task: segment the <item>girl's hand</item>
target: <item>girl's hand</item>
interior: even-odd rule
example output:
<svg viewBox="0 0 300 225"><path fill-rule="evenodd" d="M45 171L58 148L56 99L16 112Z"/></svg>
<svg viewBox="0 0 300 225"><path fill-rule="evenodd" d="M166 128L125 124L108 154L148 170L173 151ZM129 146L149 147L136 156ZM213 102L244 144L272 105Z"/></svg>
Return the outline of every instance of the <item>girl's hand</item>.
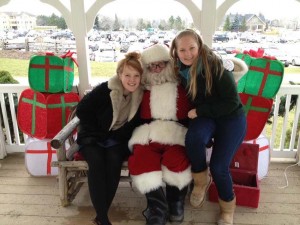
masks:
<svg viewBox="0 0 300 225"><path fill-rule="evenodd" d="M191 119L193 119L197 117L196 109L193 109L188 112L188 117Z"/></svg>

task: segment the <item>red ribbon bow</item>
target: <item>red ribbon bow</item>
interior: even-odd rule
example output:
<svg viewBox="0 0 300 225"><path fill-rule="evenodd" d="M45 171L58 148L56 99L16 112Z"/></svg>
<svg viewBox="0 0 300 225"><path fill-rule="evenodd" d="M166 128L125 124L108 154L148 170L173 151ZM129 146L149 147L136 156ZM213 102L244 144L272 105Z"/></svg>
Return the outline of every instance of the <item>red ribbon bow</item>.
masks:
<svg viewBox="0 0 300 225"><path fill-rule="evenodd" d="M75 58L74 59L72 55L76 52L71 52L69 49L68 52L60 56L62 58L70 57L72 60L77 66L78 68L78 63L76 59Z"/></svg>

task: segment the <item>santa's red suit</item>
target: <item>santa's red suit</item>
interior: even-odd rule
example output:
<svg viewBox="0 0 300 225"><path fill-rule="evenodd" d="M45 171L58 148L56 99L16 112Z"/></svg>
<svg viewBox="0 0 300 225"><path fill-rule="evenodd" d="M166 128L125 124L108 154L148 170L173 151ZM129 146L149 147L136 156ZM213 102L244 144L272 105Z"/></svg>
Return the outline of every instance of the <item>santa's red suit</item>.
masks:
<svg viewBox="0 0 300 225"><path fill-rule="evenodd" d="M190 169L190 165L186 154L184 145L185 141L185 136L187 129L182 123L187 121L187 116L188 112L191 108L184 89L176 82L168 82L157 85L152 85L150 90L145 90L141 106L141 118L147 122L136 128L129 142L129 147L133 152L128 161L129 170L135 186L140 192L144 194L163 186L163 181L169 185L178 187L180 190L189 184L192 179Z"/></svg>

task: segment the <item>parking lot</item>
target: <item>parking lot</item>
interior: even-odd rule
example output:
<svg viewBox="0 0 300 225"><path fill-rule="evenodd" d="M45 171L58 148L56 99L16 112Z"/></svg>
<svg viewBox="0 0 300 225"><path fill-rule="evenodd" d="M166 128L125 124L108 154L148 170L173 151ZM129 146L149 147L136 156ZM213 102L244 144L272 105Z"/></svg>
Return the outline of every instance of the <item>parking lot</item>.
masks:
<svg viewBox="0 0 300 225"><path fill-rule="evenodd" d="M145 31L141 32L114 32L112 33L95 31L89 34L88 40L89 53L91 61L108 62L114 62L119 60L128 51L140 51L155 43L164 43L169 44L177 33L172 31L162 31L150 33ZM245 33L236 34L232 33L226 35L215 37L213 42L212 47L221 57L231 57L240 52L241 53L252 50L256 51L260 48L264 50L265 55L269 56L273 56L282 61L286 67L291 65L296 66L300 66L300 39L282 39L278 36L256 35L251 34L251 38L246 37ZM3 50L8 49L14 49L22 51L36 51L43 52L50 51L58 53L63 53L69 50L76 52L76 43L73 35L58 36L41 34L35 36L31 33L24 36L8 40L2 40L2 45L0 42L0 46ZM259 42L253 40L259 40Z"/></svg>

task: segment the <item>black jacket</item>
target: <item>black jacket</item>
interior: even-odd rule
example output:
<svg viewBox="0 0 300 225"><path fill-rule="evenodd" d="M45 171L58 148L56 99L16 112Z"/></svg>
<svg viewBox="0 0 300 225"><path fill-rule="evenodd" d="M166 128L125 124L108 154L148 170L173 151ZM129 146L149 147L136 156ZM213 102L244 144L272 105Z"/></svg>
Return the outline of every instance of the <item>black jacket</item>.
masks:
<svg viewBox="0 0 300 225"><path fill-rule="evenodd" d="M123 87L118 77L114 76L109 81L102 83L94 88L93 90L83 97L83 98L79 103L76 109L76 114L80 121L80 125L77 140L78 145L93 144L97 142L102 142L110 138L123 143L128 141L134 129L139 123L139 106L142 99L143 92L140 86L132 95L130 106L130 111L128 116L128 120L123 126L116 130L111 130L116 121L120 112L119 110L120 102L123 97Z"/></svg>
<svg viewBox="0 0 300 225"><path fill-rule="evenodd" d="M197 74L197 89L198 91L195 99L192 101L195 108L198 116L213 118L217 118L231 116L243 113L243 108L232 73L232 72L225 70L224 71L221 77L214 75L213 79L211 95L208 96L206 93L206 81L205 77L201 74ZM187 80L180 75L182 83L184 87L188 88Z"/></svg>

